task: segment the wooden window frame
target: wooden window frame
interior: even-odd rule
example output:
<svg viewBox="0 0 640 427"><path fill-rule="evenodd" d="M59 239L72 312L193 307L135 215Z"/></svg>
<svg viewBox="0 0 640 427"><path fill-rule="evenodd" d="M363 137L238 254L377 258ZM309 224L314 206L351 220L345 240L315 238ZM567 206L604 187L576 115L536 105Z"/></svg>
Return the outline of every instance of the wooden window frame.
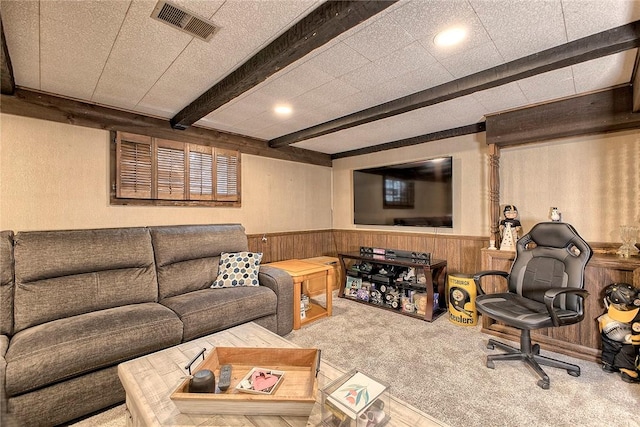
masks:
<svg viewBox="0 0 640 427"><path fill-rule="evenodd" d="M110 153L110 205L174 206L241 207L241 156L239 150L227 149L204 144L189 143L123 132L112 132L112 141ZM217 192L218 179L222 182L228 183L223 192ZM146 145L150 146L151 166L145 164L147 157ZM158 153L165 159L164 165L159 165ZM176 172L182 173L182 180L176 178ZM210 173L206 170L209 160L211 165ZM142 180L144 186L138 185L137 178ZM225 161L217 165L218 158ZM147 187L150 178L151 188ZM139 152L137 147L144 147Z"/></svg>

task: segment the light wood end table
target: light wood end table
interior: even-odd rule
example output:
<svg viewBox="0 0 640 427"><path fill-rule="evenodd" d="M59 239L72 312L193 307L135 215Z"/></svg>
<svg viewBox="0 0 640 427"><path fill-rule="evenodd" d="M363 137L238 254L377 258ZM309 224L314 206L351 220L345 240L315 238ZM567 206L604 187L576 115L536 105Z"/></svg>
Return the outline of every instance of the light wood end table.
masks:
<svg viewBox="0 0 640 427"><path fill-rule="evenodd" d="M302 325L324 317L332 316L332 293L335 283L335 271L333 266L310 262L297 259L292 259L266 264L285 271L293 278L294 288L293 313L293 329L298 330ZM325 289L326 301L324 307L317 303L310 301L309 308L305 314L305 318L301 318L301 309L300 305L303 285L311 280L317 279L322 277L325 281Z"/></svg>

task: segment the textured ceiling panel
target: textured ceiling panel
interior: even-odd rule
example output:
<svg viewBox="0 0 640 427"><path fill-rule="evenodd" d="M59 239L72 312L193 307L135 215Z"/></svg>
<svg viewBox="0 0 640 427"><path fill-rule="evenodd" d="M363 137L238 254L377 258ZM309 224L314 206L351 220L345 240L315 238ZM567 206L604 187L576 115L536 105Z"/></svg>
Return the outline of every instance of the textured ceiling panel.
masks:
<svg viewBox="0 0 640 427"><path fill-rule="evenodd" d="M572 40L640 20L640 0L401 0L377 15L347 31L199 120L197 125L270 140L441 85ZM19 86L169 119L323 3L319 0L173 0L177 4L211 21L221 28L208 43L189 36L149 17L157 0L31 1L31 0L2 1L2 20L16 81ZM488 114L628 83L631 78L637 49L556 70L379 121L300 142L294 145L331 154L477 123ZM458 46L447 48L434 46L434 35L454 25L466 27L469 35ZM294 109L290 116L277 116L273 110L276 103L286 103Z"/></svg>
<svg viewBox="0 0 640 427"><path fill-rule="evenodd" d="M521 89L515 81L498 87L475 93L472 95L480 104L484 106L487 111L498 112L526 105L528 103L527 99Z"/></svg>
<svg viewBox="0 0 640 427"><path fill-rule="evenodd" d="M514 1L508 0L469 0L504 60L509 61L535 53L567 42L564 26L561 2L556 0Z"/></svg>
<svg viewBox="0 0 640 427"><path fill-rule="evenodd" d="M461 55L477 47L491 42L489 35L479 19L474 13L469 15L459 15L445 25L439 26L437 30L427 36L420 39L420 42L436 59L443 60L453 56ZM466 37L461 43L451 46L436 46L434 39L438 32L453 27L458 27L466 30Z"/></svg>
<svg viewBox="0 0 640 427"><path fill-rule="evenodd" d="M637 0L563 0L562 4L566 30L569 41L575 40L584 37L640 19L640 2Z"/></svg>
<svg viewBox="0 0 640 427"><path fill-rule="evenodd" d="M97 86L92 101L103 104L115 104L127 109L134 109L139 102L181 53L189 43L204 43L204 42L163 23L149 18L156 4L145 2L133 2L124 21Z"/></svg>
<svg viewBox="0 0 640 427"><path fill-rule="evenodd" d="M405 46L415 41L399 24L398 26L389 14L361 30L343 41L343 42L371 61L374 61L395 51L401 49Z"/></svg>
<svg viewBox="0 0 640 427"><path fill-rule="evenodd" d="M592 91L607 87L615 86L624 83L628 83L633 70L637 49L632 50L575 65L572 67L575 81L575 85L578 93Z"/></svg>
<svg viewBox="0 0 640 427"><path fill-rule="evenodd" d="M91 100L93 94L121 25L125 17L129 4L125 2L86 1L82 3L82 7L68 7L68 2L50 1L40 2L40 46L41 90L78 99Z"/></svg>
<svg viewBox="0 0 640 427"><path fill-rule="evenodd" d="M2 23L10 58L11 58L15 81L16 85L33 88L40 89L39 26L39 2L2 2Z"/></svg>
<svg viewBox="0 0 640 427"><path fill-rule="evenodd" d="M432 40L435 34L452 26L460 25L463 22L468 22L468 19L476 19L473 9L467 1L416 1L412 2L404 2L402 6L389 13L397 24L403 28L412 36L414 40L421 40L425 39ZM472 37L465 42L464 46L471 45L475 43Z"/></svg>
<svg viewBox="0 0 640 427"><path fill-rule="evenodd" d="M171 111L173 115L206 90L240 65L296 22L306 15L321 2L315 0L259 1L246 1L227 1L209 19L221 28L209 43L191 43L140 102L140 107L149 110Z"/></svg>
<svg viewBox="0 0 640 427"><path fill-rule="evenodd" d="M492 43L488 43L474 47L467 51L448 57L440 62L454 77L459 78L490 68L494 67L503 63L502 58Z"/></svg>
<svg viewBox="0 0 640 427"><path fill-rule="evenodd" d="M367 58L343 42L335 43L335 45L310 59L309 63L319 69L331 75L336 78L355 70L370 62Z"/></svg>
<svg viewBox="0 0 640 427"><path fill-rule="evenodd" d="M547 101L552 99L565 97L575 95L575 89L573 77L573 73L571 67L567 67L562 69L556 70L541 74L518 81L518 85L526 97L529 103L537 103Z"/></svg>

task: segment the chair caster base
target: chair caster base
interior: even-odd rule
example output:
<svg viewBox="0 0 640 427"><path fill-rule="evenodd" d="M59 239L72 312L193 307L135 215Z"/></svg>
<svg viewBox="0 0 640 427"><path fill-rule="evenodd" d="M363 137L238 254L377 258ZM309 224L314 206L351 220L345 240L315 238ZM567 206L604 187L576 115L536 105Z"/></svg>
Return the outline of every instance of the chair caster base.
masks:
<svg viewBox="0 0 640 427"><path fill-rule="evenodd" d="M486 346L489 349L499 348L506 351L505 353L487 356L486 363L486 368L495 369L495 361L521 360L531 367L538 376L537 385L545 390L550 389L550 379L542 368L542 366L549 366L566 370L569 375L576 377L581 375L580 367L570 363L540 355L540 344L531 344L530 333L527 329L522 331L520 349L490 338Z"/></svg>
<svg viewBox="0 0 640 427"><path fill-rule="evenodd" d="M538 386L545 390L548 390L550 387L550 382L548 381L543 380L539 380L537 383Z"/></svg>

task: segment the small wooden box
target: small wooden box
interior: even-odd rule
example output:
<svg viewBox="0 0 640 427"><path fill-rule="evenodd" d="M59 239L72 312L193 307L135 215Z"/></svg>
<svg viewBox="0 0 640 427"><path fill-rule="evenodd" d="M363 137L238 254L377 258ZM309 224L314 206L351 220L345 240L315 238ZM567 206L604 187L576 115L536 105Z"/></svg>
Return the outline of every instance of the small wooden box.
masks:
<svg viewBox="0 0 640 427"><path fill-rule="evenodd" d="M225 392L215 393L188 393L189 379L184 380L169 397L182 413L197 414L242 415L276 415L309 416L317 398L317 380L316 376L320 363L320 350L316 349L232 347L215 347L194 372L203 368L213 371L217 382L221 365L232 364L231 385ZM234 387L256 366L285 372L282 382L274 393L269 395L258 395L238 392Z"/></svg>

